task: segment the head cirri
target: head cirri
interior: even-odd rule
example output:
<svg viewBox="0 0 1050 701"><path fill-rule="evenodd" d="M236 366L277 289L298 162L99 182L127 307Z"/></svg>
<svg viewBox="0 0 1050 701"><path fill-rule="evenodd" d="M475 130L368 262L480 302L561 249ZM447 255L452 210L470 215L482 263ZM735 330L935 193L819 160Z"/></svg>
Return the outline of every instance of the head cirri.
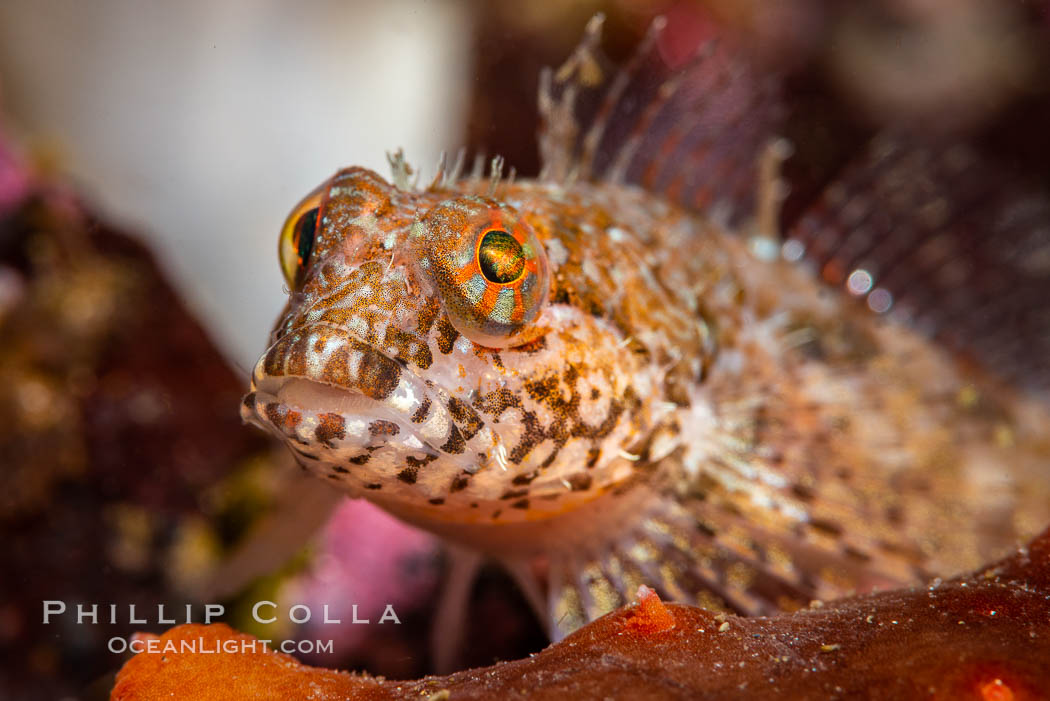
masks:
<svg viewBox="0 0 1050 701"><path fill-rule="evenodd" d="M696 372L699 361L669 349L700 347L677 332L654 334L657 310L676 306L640 262L645 240L622 228L617 236L594 236L595 227L610 225L599 202L587 201L545 184L523 183L498 187L499 199L483 194L489 185L473 179L420 191L397 188L369 170L353 168L341 171L303 200L290 216L281 235L280 253L291 297L272 334L271 345L257 364L241 413L286 442L303 464L324 478L400 514L462 522L513 522L560 514L630 480L652 451L669 452L676 382Z"/></svg>

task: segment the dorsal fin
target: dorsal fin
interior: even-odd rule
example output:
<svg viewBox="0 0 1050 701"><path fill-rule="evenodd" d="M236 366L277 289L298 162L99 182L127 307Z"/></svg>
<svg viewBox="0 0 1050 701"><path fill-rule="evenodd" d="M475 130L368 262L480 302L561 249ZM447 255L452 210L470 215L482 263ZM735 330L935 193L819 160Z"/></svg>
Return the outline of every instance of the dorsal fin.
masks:
<svg viewBox="0 0 1050 701"><path fill-rule="evenodd" d="M931 143L929 138L892 130L878 135L788 227L784 255L814 262L824 280L865 298L872 310L898 315L1010 382L1050 393L1050 233L1050 195L962 143ZM678 57L666 23L657 18L633 55L617 69L600 51L602 16L591 19L580 45L559 69L543 71L540 83L540 148L544 180L566 183L579 180L636 184L682 205L717 215L723 205L735 216L754 214L760 156L776 135L782 111L778 74L758 70L728 37L709 38Z"/></svg>
<svg viewBox="0 0 1050 701"><path fill-rule="evenodd" d="M668 47L668 29L663 18L656 18L633 56L616 70L600 51L601 14L591 19L581 44L558 70L543 72L540 88L542 178L557 182L569 182L576 179L636 184L691 208L727 205L736 213L752 205L757 154L770 137L780 110L776 76L761 78L726 38L709 38L682 55Z"/></svg>
<svg viewBox="0 0 1050 701"><path fill-rule="evenodd" d="M1036 390L1050 389L1050 193L1024 182L1011 171L962 143L930 144L907 135L886 132L875 137L788 229L784 251L789 258L803 257L816 265L819 274L828 284L844 286L875 311L893 314L968 356L1005 380Z"/></svg>

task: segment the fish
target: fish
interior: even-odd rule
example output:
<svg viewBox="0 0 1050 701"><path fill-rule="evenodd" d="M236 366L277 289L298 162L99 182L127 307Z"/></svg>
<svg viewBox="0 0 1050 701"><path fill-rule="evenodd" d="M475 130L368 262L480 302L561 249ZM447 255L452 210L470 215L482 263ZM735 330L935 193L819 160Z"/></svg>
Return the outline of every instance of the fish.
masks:
<svg viewBox="0 0 1050 701"><path fill-rule="evenodd" d="M1034 302L1049 291L1046 240L1031 233L1048 209L1044 192L992 201L985 189L1004 183L964 147L910 145L908 134L883 133L785 228L780 210L785 193L779 172L790 146L776 134L783 115L778 83L723 41L706 41L672 61L659 49L664 23L656 20L632 57L616 68L600 53L601 16L596 16L567 63L540 76L542 173L520 179L497 158L466 173L463 152L423 187L400 152L391 157L391 180L362 167L342 168L297 204L280 231L280 259L290 295L241 405L242 417L284 441L306 471L468 552L500 562L511 573L555 640L626 603L645 584L667 599L748 617L795 610L821 600L957 574L1008 552L1050 520L1050 415L1038 381L1047 374L1050 322Z"/></svg>

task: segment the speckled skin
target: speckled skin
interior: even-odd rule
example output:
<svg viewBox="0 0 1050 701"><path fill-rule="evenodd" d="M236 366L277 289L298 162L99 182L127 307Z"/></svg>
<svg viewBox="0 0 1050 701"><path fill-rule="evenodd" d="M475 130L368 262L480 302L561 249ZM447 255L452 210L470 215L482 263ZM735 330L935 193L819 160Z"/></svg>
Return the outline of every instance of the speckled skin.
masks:
<svg viewBox="0 0 1050 701"><path fill-rule="evenodd" d="M753 256L747 237L636 188L611 184L524 182L497 185L471 178L418 191L398 188L366 169L347 169L328 182L314 249L255 372L242 415L285 440L302 463L319 476L404 518L516 565L546 584L552 631L557 636L621 603L642 581L658 587L666 596L748 614L797 607L812 598L959 571L1002 553L1045 523L1050 507L1047 479L1050 419L1042 406L1011 393L901 325L875 315L846 295L824 288L804 266ZM549 296L523 345L493 350L461 336L431 275L421 268L411 229L427 213L452 198L490 195L529 225L543 246L551 275Z"/></svg>

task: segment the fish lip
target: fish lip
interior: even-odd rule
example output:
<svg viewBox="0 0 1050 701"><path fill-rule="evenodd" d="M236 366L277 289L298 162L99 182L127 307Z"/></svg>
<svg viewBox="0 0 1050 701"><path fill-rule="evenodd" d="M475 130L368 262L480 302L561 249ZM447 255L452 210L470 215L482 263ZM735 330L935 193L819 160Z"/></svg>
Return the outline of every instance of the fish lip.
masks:
<svg viewBox="0 0 1050 701"><path fill-rule="evenodd" d="M257 409L259 399L271 400L290 408L319 413L326 411L340 413L338 405L339 395L345 396L346 400L363 402L361 408L369 406L371 418L396 421L403 429L415 435L426 450L441 454L445 452L441 447L447 442L452 431L457 430L443 395L448 395L447 390L424 379L404 362L384 349L363 339L359 335L344 327L327 322L313 322L295 328L273 342L260 357L252 372L250 391L242 404L242 418L269 431L282 431L278 426L274 426L266 415ZM403 379L408 389L396 398L392 393L380 400L355 388L322 379L321 374L323 368L307 365L307 372L276 375L268 374L265 369L267 359L276 346L293 334L306 334L316 328L329 329L338 337L340 345L358 344L397 364L401 370L395 392L402 389ZM316 386L334 402L326 407L313 404L308 406L287 401L287 389ZM478 466L464 462L467 454L446 456L472 472L477 470ZM425 408L425 415L417 420L416 413ZM306 385L291 383L311 383Z"/></svg>
<svg viewBox="0 0 1050 701"><path fill-rule="evenodd" d="M368 348L400 366L403 373L407 371L415 380L426 383L408 364L381 347L377 346L348 328L325 321L315 321L292 328L280 337L273 340L260 356L253 369L251 380L251 385L253 392L262 382L279 377L284 378L298 377L346 391L362 394L356 390L317 378L301 374L292 374L277 376L272 376L265 373L265 360L275 347L294 333L305 333L318 328L325 328L344 336L350 341L356 342Z"/></svg>
<svg viewBox="0 0 1050 701"><path fill-rule="evenodd" d="M425 396L430 397L432 384L426 380L404 361L383 348L363 338L358 334L343 326L324 321L315 321L294 328L272 342L259 357L253 369L250 381L250 392L260 391L278 397L281 386L289 380L296 379L307 381L352 395L374 399L360 390L323 379L311 373L299 373L279 375L270 375L265 372L266 359L275 347L293 333L308 333L314 329L323 328L345 337L347 342L360 344L399 366L401 375L411 377L411 383ZM384 402L375 400L379 405Z"/></svg>
<svg viewBox="0 0 1050 701"><path fill-rule="evenodd" d="M323 439L316 435L317 426L332 414L342 418L340 425L344 431L356 424L359 428L338 436L339 442L357 443L360 449L373 449L377 447L376 437L360 429L377 421L394 424L399 428L395 434L401 436L400 441L412 450L436 453L436 449L420 435L418 428L403 415L362 393L298 376L274 377L263 387L255 389L246 396L241 411L243 419L273 434L291 445L293 452L300 451L309 443L335 449L329 438ZM270 413L277 406L277 417L294 415L300 418L289 424L274 419ZM301 430L304 425L308 427L305 434Z"/></svg>
<svg viewBox="0 0 1050 701"><path fill-rule="evenodd" d="M382 403L375 400L360 392L303 376L293 375L293 376L266 377L262 385L257 386L253 391L257 396L267 397L287 407L298 410L306 410L319 413L332 410L338 413L350 413L339 410L337 405L302 401L301 392L294 397L288 397L289 390L302 388L308 391L314 390L330 395L337 394L349 401L357 400L361 402L360 410L378 410L383 407ZM374 411L377 416L382 412ZM331 397L336 400L341 397Z"/></svg>
<svg viewBox="0 0 1050 701"><path fill-rule="evenodd" d="M315 321L292 329L272 342L260 356L253 369L250 384L250 392L262 392L278 398L282 387L291 380L299 380L340 391L349 395L368 398L380 405L384 402L375 399L357 389L322 379L312 372L271 375L265 372L266 359L275 347L294 333L306 333L319 328L328 329L346 338L342 345L354 342L366 347L399 366L401 375L408 375L411 379L412 384L424 391L424 396L429 396L428 383L405 362L381 347L370 342L348 328L325 321Z"/></svg>

